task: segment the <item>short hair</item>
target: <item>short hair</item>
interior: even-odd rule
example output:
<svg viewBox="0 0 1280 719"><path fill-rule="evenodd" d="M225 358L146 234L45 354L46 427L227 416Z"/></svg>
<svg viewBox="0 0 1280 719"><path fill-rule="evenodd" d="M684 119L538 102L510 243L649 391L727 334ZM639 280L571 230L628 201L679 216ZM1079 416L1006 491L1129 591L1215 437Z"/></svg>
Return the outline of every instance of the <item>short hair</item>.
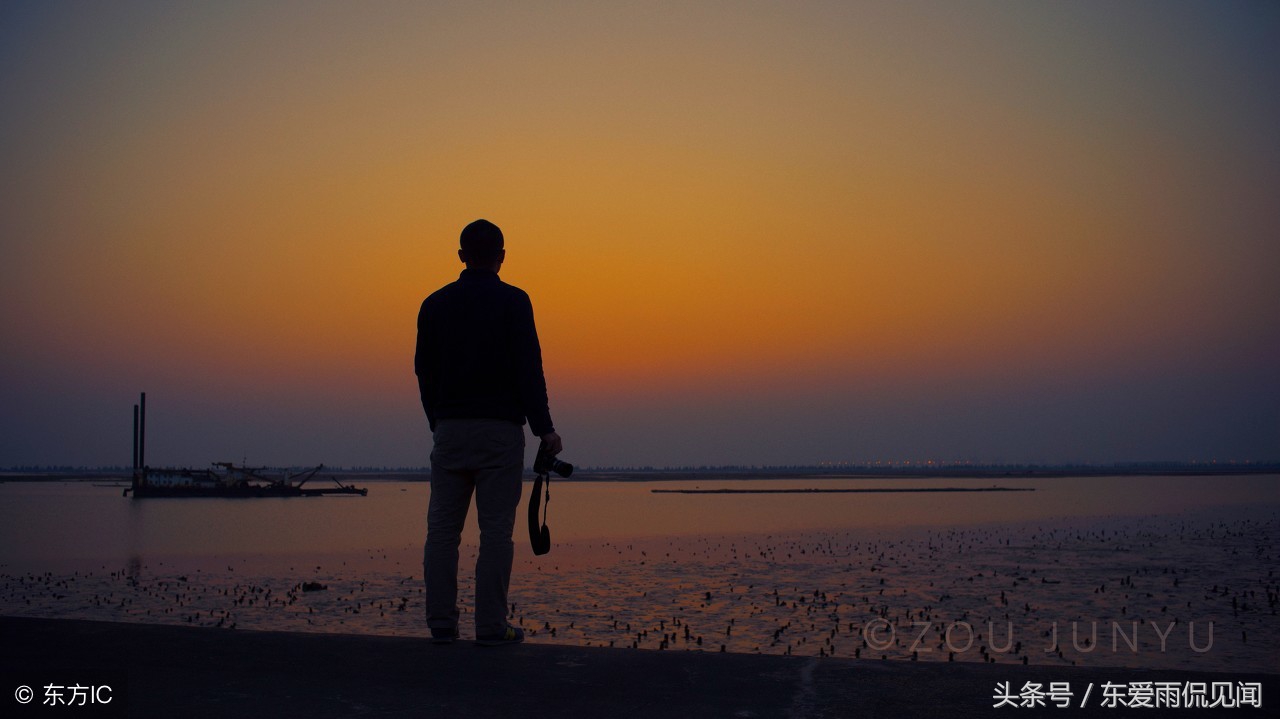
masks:
<svg viewBox="0 0 1280 719"><path fill-rule="evenodd" d="M462 231L460 238L460 248L467 263L488 264L498 260L504 248L504 239L501 231L495 224L483 219L479 219L467 225Z"/></svg>

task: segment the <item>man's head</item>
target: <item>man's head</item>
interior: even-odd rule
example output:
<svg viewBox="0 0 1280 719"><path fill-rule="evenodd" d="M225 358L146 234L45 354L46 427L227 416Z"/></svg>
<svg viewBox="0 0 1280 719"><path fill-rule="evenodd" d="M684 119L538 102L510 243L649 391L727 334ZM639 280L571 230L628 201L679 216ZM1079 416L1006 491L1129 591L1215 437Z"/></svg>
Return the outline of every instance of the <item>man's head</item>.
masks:
<svg viewBox="0 0 1280 719"><path fill-rule="evenodd" d="M460 241L459 258L471 269L490 269L496 272L505 258L504 239L501 231L495 224L480 218L466 226L462 231Z"/></svg>

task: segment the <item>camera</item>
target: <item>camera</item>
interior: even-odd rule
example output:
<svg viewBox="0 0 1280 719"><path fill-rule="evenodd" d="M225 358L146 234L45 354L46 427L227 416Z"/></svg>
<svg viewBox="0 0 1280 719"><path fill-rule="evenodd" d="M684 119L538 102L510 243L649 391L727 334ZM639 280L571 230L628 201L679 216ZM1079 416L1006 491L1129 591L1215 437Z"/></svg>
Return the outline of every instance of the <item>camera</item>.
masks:
<svg viewBox="0 0 1280 719"><path fill-rule="evenodd" d="M535 555L545 555L550 551L551 545L550 532L546 522L546 507L550 500L549 491L550 480L548 475L553 472L563 478L568 478L573 472L574 466L558 459L548 451L545 443L539 447L533 466L535 474L534 483L528 508L528 518L531 548ZM539 507L541 503L543 515L539 522ZM541 497L545 491L545 504Z"/></svg>
<svg viewBox="0 0 1280 719"><path fill-rule="evenodd" d="M574 469L573 465L560 460L546 451L546 447L540 447L534 461L533 470L535 474L545 474L554 473L563 478L569 478Z"/></svg>

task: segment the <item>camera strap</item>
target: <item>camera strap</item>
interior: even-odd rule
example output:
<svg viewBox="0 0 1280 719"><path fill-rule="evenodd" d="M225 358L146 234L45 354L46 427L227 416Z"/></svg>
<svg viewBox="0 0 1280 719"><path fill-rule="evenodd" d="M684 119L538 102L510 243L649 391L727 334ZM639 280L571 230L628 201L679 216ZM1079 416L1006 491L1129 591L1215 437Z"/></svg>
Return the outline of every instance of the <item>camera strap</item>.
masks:
<svg viewBox="0 0 1280 719"><path fill-rule="evenodd" d="M550 552L550 533L546 521L549 502L549 491L550 479L548 473L537 473L535 478L528 509L528 521L531 547L535 555L542 555ZM539 527L539 508L540 500L542 505L541 522ZM541 497L545 492L545 500Z"/></svg>
<svg viewBox="0 0 1280 719"><path fill-rule="evenodd" d="M548 512L550 496L549 497L550 478L549 474L543 474L544 490L544 498L542 504L542 525L544 529L546 526L547 512Z"/></svg>

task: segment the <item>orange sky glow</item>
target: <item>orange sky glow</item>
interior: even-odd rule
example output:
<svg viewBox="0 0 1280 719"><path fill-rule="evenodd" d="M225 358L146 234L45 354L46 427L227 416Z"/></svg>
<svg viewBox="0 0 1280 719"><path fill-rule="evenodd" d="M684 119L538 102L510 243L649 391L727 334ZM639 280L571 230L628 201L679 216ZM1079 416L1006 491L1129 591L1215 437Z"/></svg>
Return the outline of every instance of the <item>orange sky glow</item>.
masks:
<svg viewBox="0 0 1280 719"><path fill-rule="evenodd" d="M1190 437L1203 437L1195 456L1280 457L1280 385L1262 369L1280 359L1276 186L1280 186L1280 104L1274 86L1280 15L1265 5L1151 7L979 3L746 6L694 3L680 10L569 3L538 10L518 5L221 3L214 7L36 6L5 10L1 77L0 330L5 340L6 427L28 427L0 443L0 463L111 463L128 406L143 389L174 414L156 449L169 462L201 463L221 451L303 463L319 446L336 450L332 464L424 465L427 444L411 370L415 310L424 295L457 276L456 235L479 216L503 227L509 248L503 277L533 296L557 422L579 461L604 464L760 463L941 455L1013 460L1182 459ZM1109 386L1135 388L1117 415L1141 423L1143 402L1160 416L1181 391L1188 423L1103 443L1038 439L1010 427L1041 406L1045 436L1076 432L1088 416L1117 416ZM946 428L971 424L974 396L992 400L981 447ZM722 426L785 424L787 436L767 448ZM936 403L952 413L923 424L885 409ZM104 423L89 438L53 430L86 415ZM267 441L260 428L275 423L296 428ZM635 428L664 426L647 449ZM1201 431L1227 421L1234 439Z"/></svg>

